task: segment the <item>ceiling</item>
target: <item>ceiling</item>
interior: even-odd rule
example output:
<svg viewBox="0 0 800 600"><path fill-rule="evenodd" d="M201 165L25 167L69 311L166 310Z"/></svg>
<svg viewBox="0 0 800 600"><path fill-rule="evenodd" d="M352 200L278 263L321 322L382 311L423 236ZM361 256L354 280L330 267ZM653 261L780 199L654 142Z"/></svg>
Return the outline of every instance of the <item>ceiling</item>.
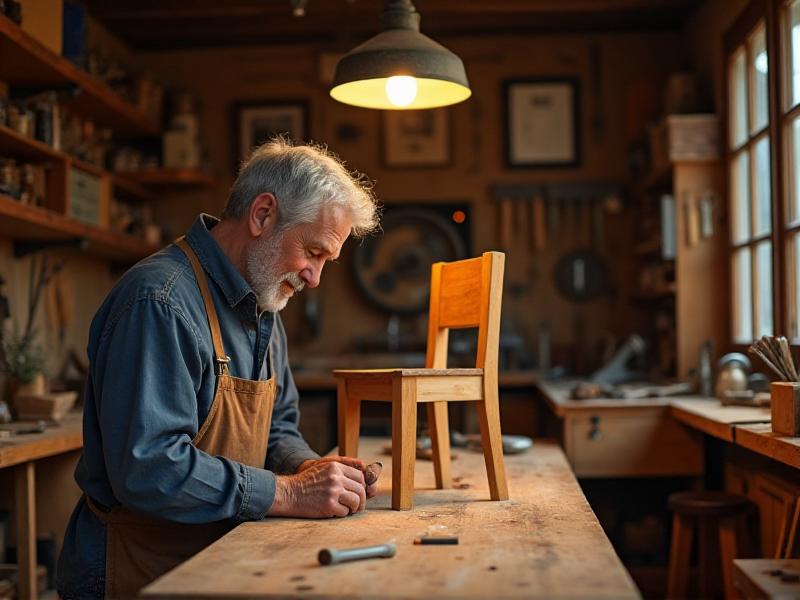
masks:
<svg viewBox="0 0 800 600"><path fill-rule="evenodd" d="M91 13L135 49L148 50L173 48L212 47L280 43L328 43L340 41L350 44L367 38L380 30L381 0L85 0ZM422 32L432 36L487 35L496 34L641 30L665 30L680 28L700 0L415 0L414 4L422 17ZM305 16L293 17L292 4L305 4Z"/></svg>

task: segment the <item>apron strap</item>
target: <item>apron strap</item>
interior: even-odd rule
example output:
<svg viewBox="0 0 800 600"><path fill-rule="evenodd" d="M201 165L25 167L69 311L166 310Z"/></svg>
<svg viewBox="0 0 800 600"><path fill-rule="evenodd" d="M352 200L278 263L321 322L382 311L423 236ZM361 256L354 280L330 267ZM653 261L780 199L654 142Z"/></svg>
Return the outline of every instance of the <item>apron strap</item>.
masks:
<svg viewBox="0 0 800 600"><path fill-rule="evenodd" d="M185 237L180 237L175 243L187 256L194 272L205 306L210 329L217 367L217 375L223 375L227 374L230 357L226 355L223 344L220 326L217 314L210 291L204 270L199 261L197 255L185 239Z"/></svg>

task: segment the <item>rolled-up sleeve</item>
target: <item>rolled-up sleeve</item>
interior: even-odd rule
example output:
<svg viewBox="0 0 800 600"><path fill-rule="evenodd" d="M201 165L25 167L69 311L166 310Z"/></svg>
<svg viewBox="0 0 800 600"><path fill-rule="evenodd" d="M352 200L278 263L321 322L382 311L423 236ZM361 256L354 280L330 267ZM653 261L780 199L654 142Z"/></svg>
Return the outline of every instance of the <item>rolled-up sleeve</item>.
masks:
<svg viewBox="0 0 800 600"><path fill-rule="evenodd" d="M307 460L320 458L318 454L311 449L300 433L298 428L300 415L299 410L299 394L293 379L289 365L285 330L279 316L276 315L271 344L276 382L276 395L269 436L266 468L277 473L288 474L295 473L300 464Z"/></svg>
<svg viewBox="0 0 800 600"><path fill-rule="evenodd" d="M139 512L185 523L206 523L225 519L254 520L262 518L274 500L275 476L271 472L205 453L190 443L198 430L197 395L204 367L195 330L179 310L162 300L148 297L132 303L105 331L93 363L92 382L95 394L106 469L114 495L121 504Z"/></svg>

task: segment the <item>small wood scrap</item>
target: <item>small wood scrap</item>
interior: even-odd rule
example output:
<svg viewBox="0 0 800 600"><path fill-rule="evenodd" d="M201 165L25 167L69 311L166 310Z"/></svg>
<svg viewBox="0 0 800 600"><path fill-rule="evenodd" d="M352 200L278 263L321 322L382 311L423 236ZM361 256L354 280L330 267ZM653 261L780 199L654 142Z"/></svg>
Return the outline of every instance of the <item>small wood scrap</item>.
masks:
<svg viewBox="0 0 800 600"><path fill-rule="evenodd" d="M463 477L453 477L452 480L452 487L455 489L468 489L472 487L470 483L462 481Z"/></svg>

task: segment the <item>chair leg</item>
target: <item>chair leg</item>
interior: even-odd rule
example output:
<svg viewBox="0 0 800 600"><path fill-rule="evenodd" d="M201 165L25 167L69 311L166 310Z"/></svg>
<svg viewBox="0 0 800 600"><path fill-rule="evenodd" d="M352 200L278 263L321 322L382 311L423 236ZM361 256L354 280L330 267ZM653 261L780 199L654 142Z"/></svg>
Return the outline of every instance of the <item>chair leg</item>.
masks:
<svg viewBox="0 0 800 600"><path fill-rule="evenodd" d="M417 406L416 399L416 382L412 379L397 377L393 380L392 407L392 509L397 510L411 510L414 487L414 475L416 455Z"/></svg>
<svg viewBox="0 0 800 600"><path fill-rule="evenodd" d="M725 517L719 519L720 545L720 550L725 596L726 600L731 600L739 597L734 586L733 579L733 560L738 557L738 553L736 533L737 529L736 524L737 517Z"/></svg>
<svg viewBox="0 0 800 600"><path fill-rule="evenodd" d="M693 523L691 518L675 514L673 518L673 523L668 576L667 599L681 599L686 598L689 575L689 564L691 553L693 533Z"/></svg>
<svg viewBox="0 0 800 600"><path fill-rule="evenodd" d="M432 453L437 489L443 489L450 488L452 484L448 414L446 401L427 403L428 417L428 423L432 444Z"/></svg>
<svg viewBox="0 0 800 600"><path fill-rule="evenodd" d="M347 391L347 380L339 378L337 382L338 428L339 455L344 456L357 457L358 453L360 426L360 400L357 398L349 398Z"/></svg>
<svg viewBox="0 0 800 600"><path fill-rule="evenodd" d="M492 500L507 500L509 497L503 456L500 423L498 390L496 384L485 390L484 400L477 403L483 450L490 490L490 496Z"/></svg>

